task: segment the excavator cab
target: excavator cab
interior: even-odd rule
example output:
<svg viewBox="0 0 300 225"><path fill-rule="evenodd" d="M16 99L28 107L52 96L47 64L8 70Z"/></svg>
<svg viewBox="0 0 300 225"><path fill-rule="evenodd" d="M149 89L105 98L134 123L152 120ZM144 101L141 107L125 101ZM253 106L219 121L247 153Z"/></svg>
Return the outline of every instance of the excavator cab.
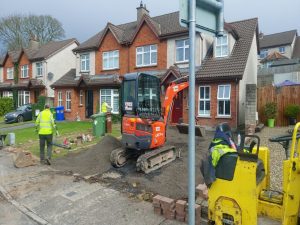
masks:
<svg viewBox="0 0 300 225"><path fill-rule="evenodd" d="M161 117L161 112L160 89L160 80L155 76L143 73L133 73L131 74L127 74L124 76L121 93L122 93L121 110L122 116L126 116L130 117L133 116L144 119L149 119L153 121L158 121Z"/></svg>

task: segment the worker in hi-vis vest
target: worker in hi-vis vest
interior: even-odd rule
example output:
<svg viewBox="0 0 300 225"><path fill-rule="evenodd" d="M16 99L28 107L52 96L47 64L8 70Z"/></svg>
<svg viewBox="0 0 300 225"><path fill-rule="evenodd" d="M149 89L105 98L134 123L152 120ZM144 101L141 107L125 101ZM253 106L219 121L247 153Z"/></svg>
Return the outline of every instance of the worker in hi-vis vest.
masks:
<svg viewBox="0 0 300 225"><path fill-rule="evenodd" d="M109 104L105 102L107 101L103 101L102 105L101 106L101 112L103 113L107 113L109 109L110 111L111 107L108 105Z"/></svg>
<svg viewBox="0 0 300 225"><path fill-rule="evenodd" d="M40 160L41 164L46 164L51 165L52 147L53 131L56 130L56 134L58 134L53 116L53 115L50 110L50 106L46 103L45 108L42 112L40 112L37 118L35 123L36 127L36 133L37 131L39 135L40 147ZM47 141L47 156L45 159L45 145Z"/></svg>

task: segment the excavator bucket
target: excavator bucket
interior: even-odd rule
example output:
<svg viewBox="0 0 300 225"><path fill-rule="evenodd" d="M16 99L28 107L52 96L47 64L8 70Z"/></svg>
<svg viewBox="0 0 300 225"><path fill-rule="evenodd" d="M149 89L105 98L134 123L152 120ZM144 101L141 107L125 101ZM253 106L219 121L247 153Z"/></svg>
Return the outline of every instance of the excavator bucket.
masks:
<svg viewBox="0 0 300 225"><path fill-rule="evenodd" d="M189 124L181 123L179 124L176 125L176 126L179 132L180 133L184 134L188 134L188 132ZM199 125L195 125L195 135L201 137L205 137L205 128Z"/></svg>

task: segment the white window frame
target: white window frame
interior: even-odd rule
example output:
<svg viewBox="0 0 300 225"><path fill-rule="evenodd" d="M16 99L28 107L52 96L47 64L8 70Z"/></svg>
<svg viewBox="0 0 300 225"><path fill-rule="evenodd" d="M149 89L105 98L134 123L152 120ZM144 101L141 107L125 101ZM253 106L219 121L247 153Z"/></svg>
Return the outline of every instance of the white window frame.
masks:
<svg viewBox="0 0 300 225"><path fill-rule="evenodd" d="M8 68L7 69L7 79L10 80L14 79L14 68L12 67Z"/></svg>
<svg viewBox="0 0 300 225"><path fill-rule="evenodd" d="M231 116L231 85L229 84L225 84L223 85L218 85L217 100L218 104L217 107L217 115L221 117L227 117ZM226 114L225 111L226 101L229 101L229 114ZM225 96L225 88L228 87L229 87L229 96ZM222 104L223 104L223 112L220 113L219 110L219 105ZM222 96L219 96L221 87L223 87L224 93L223 91Z"/></svg>
<svg viewBox="0 0 300 225"><path fill-rule="evenodd" d="M225 57L229 55L229 41L228 34L224 34L224 35L220 37L216 37L215 42L215 57L218 58ZM220 48L221 52L220 50L220 55L218 55L217 50L217 48ZM226 36L226 43L221 41L225 38ZM225 50L226 48L226 52Z"/></svg>
<svg viewBox="0 0 300 225"><path fill-rule="evenodd" d="M119 95L119 91L118 89L100 89L100 94L99 92L100 98L100 109L102 105L102 98L105 97L110 97L110 102L109 106L111 107L111 112L114 114L118 114L119 112L120 111L115 108L113 102L114 104L114 98L118 98L118 103L120 100ZM101 91L107 91L109 90L110 92L110 94L102 94ZM117 93L114 92L117 91Z"/></svg>
<svg viewBox="0 0 300 225"><path fill-rule="evenodd" d="M83 104L83 90L80 90L79 95L79 105L82 106Z"/></svg>
<svg viewBox="0 0 300 225"><path fill-rule="evenodd" d="M142 46L136 48L136 67L140 67L153 66L157 65L157 59L158 55L157 46L156 44L152 45L148 45ZM148 54L149 54L150 62L151 63L147 64L145 62L145 55ZM152 62L152 55L156 54L156 61L154 62ZM141 56L142 58L142 63L140 64L138 64L138 57ZM146 46L147 47L149 47L149 51L145 51ZM153 49L154 47L155 45L155 49Z"/></svg>
<svg viewBox="0 0 300 225"><path fill-rule="evenodd" d="M62 106L63 104L62 91L58 91L58 106Z"/></svg>
<svg viewBox="0 0 300 225"><path fill-rule="evenodd" d="M13 92L11 91L3 91L2 96L2 97L13 98Z"/></svg>
<svg viewBox="0 0 300 225"><path fill-rule="evenodd" d="M72 92L69 90L67 90L66 93L66 111L71 111L71 98L72 100L71 96Z"/></svg>
<svg viewBox="0 0 300 225"><path fill-rule="evenodd" d="M89 72L90 70L90 54L88 53L84 54L81 54L80 57L80 71L83 72Z"/></svg>
<svg viewBox="0 0 300 225"><path fill-rule="evenodd" d="M43 63L41 62L37 62L36 65L36 77L42 77L43 75Z"/></svg>
<svg viewBox="0 0 300 225"><path fill-rule="evenodd" d="M207 86L199 86L199 100L198 115L201 116L207 117L211 115L211 86L205 85ZM200 108L200 102L204 102L204 113L201 113ZM201 88L204 88L204 98L201 98ZM206 102L209 102L210 106L210 110L206 109ZM207 99L206 97L206 89L209 88L209 95Z"/></svg>
<svg viewBox="0 0 300 225"><path fill-rule="evenodd" d="M102 65L103 70L109 70L118 69L119 67L119 50L113 50L115 51L111 51L103 52L102 58L103 66ZM107 64L104 62L108 61L108 63ZM116 63L115 65L115 61L116 59Z"/></svg>
<svg viewBox="0 0 300 225"><path fill-rule="evenodd" d="M189 40L190 39L181 39L179 40L175 40L176 53L175 60L176 63L188 62L189 60L189 53L187 55L186 52L187 48L189 52ZM178 60L177 55L178 57L178 51L179 49L183 49L183 60ZM178 43L180 42L183 42L183 46L178 47L177 44Z"/></svg>
<svg viewBox="0 0 300 225"><path fill-rule="evenodd" d="M29 104L30 102L30 91L20 90L22 91L18 91L18 107L22 106L23 105Z"/></svg>
<svg viewBox="0 0 300 225"><path fill-rule="evenodd" d="M29 65L27 64L22 66L21 67L21 78L28 78L29 76Z"/></svg>
<svg viewBox="0 0 300 225"><path fill-rule="evenodd" d="M280 48L279 46L279 52L282 54L286 53L285 52L285 46L281 46Z"/></svg>

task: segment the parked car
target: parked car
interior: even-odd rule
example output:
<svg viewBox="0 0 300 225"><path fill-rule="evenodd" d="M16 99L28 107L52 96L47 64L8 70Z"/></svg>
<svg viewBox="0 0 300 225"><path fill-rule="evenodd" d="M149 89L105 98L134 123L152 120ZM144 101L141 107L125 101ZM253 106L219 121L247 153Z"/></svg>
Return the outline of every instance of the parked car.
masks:
<svg viewBox="0 0 300 225"><path fill-rule="evenodd" d="M31 104L27 104L19 107L14 111L10 112L6 114L5 113L4 119L5 123L21 122L26 121L32 120L32 108Z"/></svg>

